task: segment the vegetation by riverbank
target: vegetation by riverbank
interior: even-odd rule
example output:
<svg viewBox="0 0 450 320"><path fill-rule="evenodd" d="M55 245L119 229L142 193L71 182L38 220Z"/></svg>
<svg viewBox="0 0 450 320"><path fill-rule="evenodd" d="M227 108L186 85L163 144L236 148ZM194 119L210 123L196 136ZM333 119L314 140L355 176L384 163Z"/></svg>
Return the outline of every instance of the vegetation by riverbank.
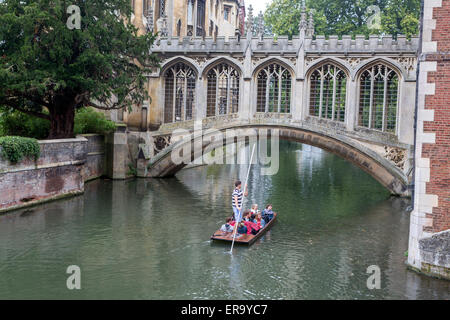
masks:
<svg viewBox="0 0 450 320"><path fill-rule="evenodd" d="M19 111L4 109L0 109L0 136L18 136L39 139L46 139L50 133L50 123L48 120L31 116ZM74 131L75 135L82 134L101 134L105 135L115 130L116 124L112 121L108 120L104 114L96 111L92 108L82 108L76 112L75 117Z"/></svg>

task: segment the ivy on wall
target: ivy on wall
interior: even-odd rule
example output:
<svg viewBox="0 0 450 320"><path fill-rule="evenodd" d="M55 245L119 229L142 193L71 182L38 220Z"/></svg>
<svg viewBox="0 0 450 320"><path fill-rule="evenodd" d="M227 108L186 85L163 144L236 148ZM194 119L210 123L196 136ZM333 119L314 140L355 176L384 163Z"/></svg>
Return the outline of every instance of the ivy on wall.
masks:
<svg viewBox="0 0 450 320"><path fill-rule="evenodd" d="M12 164L16 164L25 158L37 160L40 156L40 147L38 142L36 139L20 137L12 136L7 136L5 137L0 137L1 155L5 158L9 160Z"/></svg>

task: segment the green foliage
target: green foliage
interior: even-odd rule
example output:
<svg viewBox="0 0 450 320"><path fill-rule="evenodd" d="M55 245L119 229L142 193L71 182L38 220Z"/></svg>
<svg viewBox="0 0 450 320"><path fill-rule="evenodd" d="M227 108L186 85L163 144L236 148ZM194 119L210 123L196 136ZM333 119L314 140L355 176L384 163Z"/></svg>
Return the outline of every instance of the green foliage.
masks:
<svg viewBox="0 0 450 320"><path fill-rule="evenodd" d="M133 164L129 163L128 166L129 169L127 173L128 176L135 176L136 178L137 174L137 169Z"/></svg>
<svg viewBox="0 0 450 320"><path fill-rule="evenodd" d="M4 111L0 107L0 136L17 136L35 138L40 140L45 139L49 136L50 128L50 122L46 120L28 115L21 112L12 110ZM75 125L74 130L75 134L105 134L115 131L116 125L114 122L107 119L104 114L96 111L92 108L82 108L75 114Z"/></svg>
<svg viewBox="0 0 450 320"><path fill-rule="evenodd" d="M354 35L361 34L367 36L371 34L404 34L409 37L418 34L418 30L420 10L420 0L306 0L308 10L314 9L315 33L319 35ZM299 34L299 24L301 16L301 0L272 0L265 13L265 23L272 29L274 34L291 36ZM379 6L381 15L381 24L379 29L370 29L368 26L368 20L376 12L368 12L367 10L372 5Z"/></svg>
<svg viewBox="0 0 450 320"><path fill-rule="evenodd" d="M113 121L107 120L104 114L97 112L92 108L83 108L78 111L75 116L75 126L74 130L75 134L107 134L115 131L116 125Z"/></svg>
<svg viewBox="0 0 450 320"><path fill-rule="evenodd" d="M17 136L33 138L39 139L43 139L47 138L49 133L50 127L50 122L47 120L35 117L30 116L21 112L10 110L4 110L0 109L0 136Z"/></svg>
<svg viewBox="0 0 450 320"><path fill-rule="evenodd" d="M7 136L5 137L0 137L0 146L2 149L2 156L9 160L11 163L15 164L19 162L24 158L28 158L36 160L40 157L40 147L36 139L12 136Z"/></svg>
<svg viewBox="0 0 450 320"><path fill-rule="evenodd" d="M159 65L157 55L149 53L156 36L151 34L138 35L138 29L130 23L132 12L130 0L75 0L71 1L57 0L2 0L0 5L0 104L52 121L51 131L63 130L64 132L51 132L51 137L64 137L73 136L73 118L75 109L90 106L106 109L117 108L129 108L133 105L138 105L148 98L145 88L146 74ZM81 19L81 29L70 30L67 26L69 15L66 8L71 4L80 7ZM47 108L48 114L41 113L43 106Z"/></svg>

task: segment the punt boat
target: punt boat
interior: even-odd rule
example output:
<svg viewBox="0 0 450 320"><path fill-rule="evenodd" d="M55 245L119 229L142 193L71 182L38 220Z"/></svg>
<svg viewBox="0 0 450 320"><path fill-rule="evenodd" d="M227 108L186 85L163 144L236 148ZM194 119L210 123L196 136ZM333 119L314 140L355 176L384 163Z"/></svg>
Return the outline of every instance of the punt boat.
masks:
<svg viewBox="0 0 450 320"><path fill-rule="evenodd" d="M277 217L277 213L274 213L273 219L262 229L256 235L248 234L242 235L236 234L235 244L239 244L251 246L253 244L260 238L272 227L275 222ZM210 239L214 241L227 242L233 242L233 233L228 233L224 232L219 229L214 234Z"/></svg>

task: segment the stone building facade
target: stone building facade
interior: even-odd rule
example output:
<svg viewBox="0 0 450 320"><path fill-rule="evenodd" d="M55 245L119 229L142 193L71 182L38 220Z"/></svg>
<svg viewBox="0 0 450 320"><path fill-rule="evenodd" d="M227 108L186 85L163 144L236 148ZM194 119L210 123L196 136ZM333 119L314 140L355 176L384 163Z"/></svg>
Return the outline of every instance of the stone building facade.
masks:
<svg viewBox="0 0 450 320"><path fill-rule="evenodd" d="M117 119L126 123L131 130L153 131L173 128L176 123L215 117L228 116L245 120L264 115L285 116L297 122L306 121L314 123L324 123L363 135L378 136L380 141L391 141L393 146L405 147L414 145L414 113L418 38L407 39L403 35L394 39L390 36L370 36L369 40L362 36L325 37L318 35L313 37L314 24L304 11L299 35L290 40L286 37L266 38L262 26L256 35L253 31L253 14L249 11L245 37L159 37L152 51L160 55L162 68L148 75L148 91L152 102L134 108L131 114L116 115Z"/></svg>
<svg viewBox="0 0 450 320"><path fill-rule="evenodd" d="M407 263L415 269L436 276L450 279L450 103L450 0L424 0L422 35L418 85L416 144L416 162L414 210L411 216L409 258Z"/></svg>
<svg viewBox="0 0 450 320"><path fill-rule="evenodd" d="M173 37L227 37L234 36L239 32L244 32L245 10L244 0L132 0L132 4L135 14L132 22L143 31L148 30L154 32L158 32L164 36Z"/></svg>

